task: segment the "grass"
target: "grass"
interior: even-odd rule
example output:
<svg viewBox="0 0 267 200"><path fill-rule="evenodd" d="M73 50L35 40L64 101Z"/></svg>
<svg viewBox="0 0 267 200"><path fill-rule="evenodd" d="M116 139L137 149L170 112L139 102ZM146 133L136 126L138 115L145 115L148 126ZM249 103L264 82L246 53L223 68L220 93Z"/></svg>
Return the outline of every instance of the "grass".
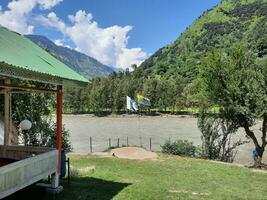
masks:
<svg viewBox="0 0 267 200"><path fill-rule="evenodd" d="M50 194L46 194L42 191L34 187L28 188L10 197L9 200L25 199L30 200L87 200L92 199L107 200L111 199L124 200L135 200L141 199L148 200L167 199L184 200L191 199L242 200L262 200L267 199L267 173L254 172L249 169L236 166L225 165L207 161L187 158L182 158L171 156L162 156L157 160L143 161L139 161L111 158L104 158L80 156L71 157L71 164L80 173L72 178L70 185L63 181L63 185L65 190L62 194L54 196ZM92 165L94 170L92 171Z"/></svg>

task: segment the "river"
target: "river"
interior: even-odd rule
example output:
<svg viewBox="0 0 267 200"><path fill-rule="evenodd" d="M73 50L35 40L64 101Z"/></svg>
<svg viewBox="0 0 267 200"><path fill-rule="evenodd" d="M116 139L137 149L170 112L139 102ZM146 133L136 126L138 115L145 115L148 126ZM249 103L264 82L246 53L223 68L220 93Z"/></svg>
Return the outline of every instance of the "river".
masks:
<svg viewBox="0 0 267 200"><path fill-rule="evenodd" d="M63 123L65 124L66 128L70 130L71 135L70 139L72 143L74 152L81 153L90 152L89 141L92 136L92 149L94 152L103 151L107 149L109 145L109 138L110 138L112 146L116 146L119 140L120 145L126 145L128 136L128 144L131 145L142 146L148 149L150 148L150 139L151 137L152 151L160 151L161 149L160 145L164 144L165 141L170 139L172 141L179 139L191 141L196 145L201 145L201 134L197 126L197 119L192 117L170 116L141 117L135 116L119 116L97 117L90 115L63 115ZM252 164L251 151L253 148L253 144L249 143L238 148L237 154L235 160L236 163L245 164ZM244 135L244 131L240 129L234 139L240 138L245 139ZM252 129L257 130L259 129L259 124ZM263 158L266 160L267 156Z"/></svg>

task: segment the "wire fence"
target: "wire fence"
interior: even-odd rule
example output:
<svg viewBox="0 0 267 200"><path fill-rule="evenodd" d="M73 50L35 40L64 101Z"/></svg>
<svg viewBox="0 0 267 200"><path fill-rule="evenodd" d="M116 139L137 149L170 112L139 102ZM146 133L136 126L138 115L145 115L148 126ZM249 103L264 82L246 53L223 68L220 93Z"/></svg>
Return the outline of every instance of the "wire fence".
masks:
<svg viewBox="0 0 267 200"><path fill-rule="evenodd" d="M167 141L172 139L170 138L165 138L145 137L141 136L137 137L132 137L124 136L126 137L108 138L105 139L101 138L93 137L89 137L88 146L88 152L92 153L95 152L100 152L105 151L112 148L124 147L131 146L141 147L151 151L161 151L161 145L162 145Z"/></svg>

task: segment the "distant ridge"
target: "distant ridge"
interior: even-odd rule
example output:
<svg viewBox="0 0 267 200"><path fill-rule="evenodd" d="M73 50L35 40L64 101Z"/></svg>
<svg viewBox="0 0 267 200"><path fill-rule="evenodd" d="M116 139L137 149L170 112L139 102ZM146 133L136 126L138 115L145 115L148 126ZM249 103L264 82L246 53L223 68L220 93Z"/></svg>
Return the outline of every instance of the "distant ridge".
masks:
<svg viewBox="0 0 267 200"><path fill-rule="evenodd" d="M101 63L95 59L84 54L76 51L72 49L65 47L56 45L56 44L44 36L38 35L24 35L30 40L35 43L42 48L45 49L65 64L67 65L80 74L89 79L91 79L95 77L101 77L106 76L114 71L114 69Z"/></svg>

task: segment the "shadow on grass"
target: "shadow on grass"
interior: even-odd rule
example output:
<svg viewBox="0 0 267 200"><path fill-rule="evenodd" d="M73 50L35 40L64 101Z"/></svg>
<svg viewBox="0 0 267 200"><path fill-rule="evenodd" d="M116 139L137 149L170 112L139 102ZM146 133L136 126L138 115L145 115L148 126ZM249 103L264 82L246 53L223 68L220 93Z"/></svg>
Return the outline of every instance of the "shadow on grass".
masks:
<svg viewBox="0 0 267 200"><path fill-rule="evenodd" d="M61 194L47 194L43 188L39 188L35 186L31 186L12 195L4 199L5 200L63 200L109 200L114 197L130 184L128 183L122 183L109 181L88 177L78 177L76 178L72 178L70 184L69 184L64 181L62 183L64 190Z"/></svg>

